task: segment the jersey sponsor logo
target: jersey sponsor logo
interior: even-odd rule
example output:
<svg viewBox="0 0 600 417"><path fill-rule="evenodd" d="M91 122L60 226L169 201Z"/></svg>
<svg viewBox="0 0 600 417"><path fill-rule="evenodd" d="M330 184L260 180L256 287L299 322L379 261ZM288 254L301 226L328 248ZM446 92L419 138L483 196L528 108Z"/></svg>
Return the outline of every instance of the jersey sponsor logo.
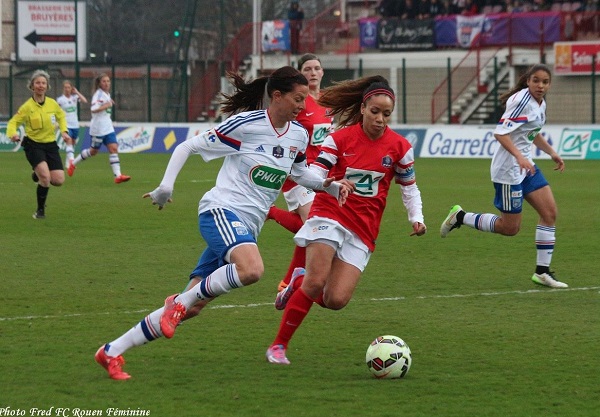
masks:
<svg viewBox="0 0 600 417"><path fill-rule="evenodd" d="M312 116L314 113L315 112L308 113L307 111L306 116L308 117Z"/></svg>
<svg viewBox="0 0 600 417"><path fill-rule="evenodd" d="M384 177L384 174L376 171L360 170L352 168L347 168L345 178L354 183L356 187L355 194L365 197L373 197L377 196L379 183Z"/></svg>
<svg viewBox="0 0 600 417"><path fill-rule="evenodd" d="M273 148L273 156L277 158L282 158L284 155L284 148L278 145L278 146Z"/></svg>
<svg viewBox="0 0 600 417"><path fill-rule="evenodd" d="M274 168L268 166L260 165L252 168L249 174L252 182L257 185L266 188L275 190L279 190L282 186L284 182L287 177L287 173L279 169Z"/></svg>
<svg viewBox="0 0 600 417"><path fill-rule="evenodd" d="M217 139L216 133L215 133L214 129L210 129L203 134L205 142L208 144L213 143L215 143Z"/></svg>
<svg viewBox="0 0 600 417"><path fill-rule="evenodd" d="M315 146L320 146L331 131L331 124L315 124L313 127L313 133L311 137L311 144Z"/></svg>
<svg viewBox="0 0 600 417"><path fill-rule="evenodd" d="M342 154L343 157L348 157L353 156L356 154L352 153L344 152Z"/></svg>
<svg viewBox="0 0 600 417"><path fill-rule="evenodd" d="M258 146L255 150L255 152L259 152L264 153L265 151L265 150L261 144L260 146Z"/></svg>
<svg viewBox="0 0 600 417"><path fill-rule="evenodd" d="M322 225L314 227L313 226L312 233L321 232L319 231L324 231L328 230L329 226L327 225Z"/></svg>

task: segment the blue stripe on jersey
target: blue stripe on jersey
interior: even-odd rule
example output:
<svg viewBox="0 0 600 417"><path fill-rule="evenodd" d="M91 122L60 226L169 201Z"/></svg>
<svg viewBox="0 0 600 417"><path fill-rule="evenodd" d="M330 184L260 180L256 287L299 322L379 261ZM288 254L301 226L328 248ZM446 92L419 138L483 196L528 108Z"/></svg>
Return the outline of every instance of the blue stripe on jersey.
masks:
<svg viewBox="0 0 600 417"><path fill-rule="evenodd" d="M266 113L262 110L258 110L241 116L234 117L227 121L218 128L220 132L226 135L240 126L240 125L262 119L266 118Z"/></svg>
<svg viewBox="0 0 600 417"><path fill-rule="evenodd" d="M519 116L531 98L531 94L527 91L509 118L513 120Z"/></svg>
<svg viewBox="0 0 600 417"><path fill-rule="evenodd" d="M230 137L226 136L215 130L215 132L221 143L222 143L238 151L240 150L241 146L241 141L239 141Z"/></svg>

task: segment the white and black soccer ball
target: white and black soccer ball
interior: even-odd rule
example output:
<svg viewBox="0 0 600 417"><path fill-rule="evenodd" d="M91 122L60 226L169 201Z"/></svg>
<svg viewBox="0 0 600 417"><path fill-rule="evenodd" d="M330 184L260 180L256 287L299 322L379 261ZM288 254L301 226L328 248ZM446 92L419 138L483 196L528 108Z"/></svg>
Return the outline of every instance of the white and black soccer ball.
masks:
<svg viewBox="0 0 600 417"><path fill-rule="evenodd" d="M391 335L384 335L376 338L369 346L366 353L366 364L373 375L377 378L387 378L389 379L405 377L411 366L412 358L410 349L406 343L399 337Z"/></svg>

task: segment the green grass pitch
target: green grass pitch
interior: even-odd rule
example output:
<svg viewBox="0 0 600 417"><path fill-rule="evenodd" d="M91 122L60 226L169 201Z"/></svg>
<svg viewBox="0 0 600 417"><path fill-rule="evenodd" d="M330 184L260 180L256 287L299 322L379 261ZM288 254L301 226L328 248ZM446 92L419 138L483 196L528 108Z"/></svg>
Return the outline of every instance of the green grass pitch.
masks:
<svg viewBox="0 0 600 417"><path fill-rule="evenodd" d="M277 285L286 269L293 249L290 233L269 221L258 239L267 272L258 284L232 292L212 303L199 317L184 324L172 340L160 340L127 352L125 370L133 375L129 381L113 381L92 359L98 347L122 334L163 303L165 297L182 289L204 246L197 229L197 201L212 186L221 161L207 164L198 156L191 156L176 182L174 202L161 212L141 197L159 183L170 155L121 154L123 173L133 176L131 182L114 185L106 152L82 163L62 187L50 189L45 221L34 220L35 190L24 154L1 153L0 162L0 410L24 410L28 416L39 410L69 409L69 415L117 415L111 409L157 417L218 416L328 416L410 417L415 416L596 416L600 405L600 281L598 276L600 245L600 161L567 161L565 173L554 172L551 161L537 162L552 185L558 204L557 242L552 267L570 289L554 290L534 285L530 280L535 264L535 212L527 205L520 234L511 238L478 232L464 227L441 240L438 226L454 203L472 211L495 212L488 160L417 159L416 170L429 232L423 237L408 237L411 230L397 188L392 188L377 247L348 307L338 312L314 307L291 343L288 354L291 367L267 365L263 354L277 331L281 314L272 307ZM405 380L378 380L372 378L363 360L370 341L383 333L402 337L413 351L413 365Z"/></svg>

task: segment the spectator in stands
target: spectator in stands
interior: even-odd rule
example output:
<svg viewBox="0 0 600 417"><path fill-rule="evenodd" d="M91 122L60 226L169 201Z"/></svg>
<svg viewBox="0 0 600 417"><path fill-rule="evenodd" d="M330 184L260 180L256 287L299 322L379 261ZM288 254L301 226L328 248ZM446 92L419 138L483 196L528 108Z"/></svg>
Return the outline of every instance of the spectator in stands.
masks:
<svg viewBox="0 0 600 417"><path fill-rule="evenodd" d="M419 7L419 19L434 19L438 16L442 16L447 13L444 12L445 9L443 5L440 0L421 0Z"/></svg>
<svg viewBox="0 0 600 417"><path fill-rule="evenodd" d="M410 20L416 19L419 14L419 8L415 1L419 0L404 0L403 4L401 7L400 18Z"/></svg>
<svg viewBox="0 0 600 417"><path fill-rule="evenodd" d="M466 0L452 0L452 8L450 14L462 14L462 13L465 8L466 4Z"/></svg>
<svg viewBox="0 0 600 417"><path fill-rule="evenodd" d="M598 0L586 0L584 5L581 10L588 12L595 12L599 10L598 4Z"/></svg>
<svg viewBox="0 0 600 417"><path fill-rule="evenodd" d="M546 11L550 10L551 6L550 2L546 0L533 0L533 2L531 6L531 11L539 12L542 11Z"/></svg>
<svg viewBox="0 0 600 417"><path fill-rule="evenodd" d="M291 52L293 54L297 54L299 50L299 45L300 33L303 25L304 13L302 9L300 8L298 0L292 0L290 7L288 11L288 17L290 28Z"/></svg>
<svg viewBox="0 0 600 417"><path fill-rule="evenodd" d="M377 8L379 14L383 17L399 17L401 8L403 1L401 0L381 0Z"/></svg>
<svg viewBox="0 0 600 417"><path fill-rule="evenodd" d="M440 16L448 16L454 14L454 10L452 0L441 0L441 9L439 15Z"/></svg>
<svg viewBox="0 0 600 417"><path fill-rule="evenodd" d="M465 0L464 7L462 11L461 10L461 15L466 16L473 16L478 14L479 13L479 9L477 5L474 1L475 0Z"/></svg>

